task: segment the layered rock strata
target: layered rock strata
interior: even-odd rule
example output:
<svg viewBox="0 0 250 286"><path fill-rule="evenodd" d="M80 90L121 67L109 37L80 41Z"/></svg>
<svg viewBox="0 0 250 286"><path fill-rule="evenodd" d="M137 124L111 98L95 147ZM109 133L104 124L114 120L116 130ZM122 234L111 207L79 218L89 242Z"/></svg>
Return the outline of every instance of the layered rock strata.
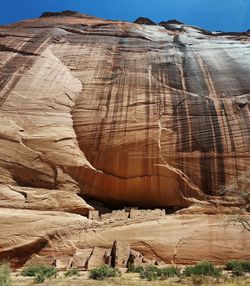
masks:
<svg viewBox="0 0 250 286"><path fill-rule="evenodd" d="M0 246L0 259L10 259L15 265L22 265L29 259L41 258L52 262L56 256L61 257L58 267L63 267L76 251L80 258L73 263L80 264L79 259L86 259L88 251L95 249L110 249L115 239L124 240L125 236L132 249L151 259L157 259L165 262L190 263L205 259L220 263L230 258L250 258L245 249L249 249L249 234L239 227L225 227L224 217L201 215L190 215L184 210L181 215L160 218L149 221L96 222L83 218L93 207L85 202L85 198L104 202L112 206L136 206L153 208L186 207L216 194L220 187L241 174L248 168L250 161L250 129L249 118L250 72L249 33L213 33L172 20L155 25L146 19L137 20L142 24L105 20L68 11L61 13L46 13L40 18L0 27ZM197 208L192 208L193 214L197 213Z"/></svg>
<svg viewBox="0 0 250 286"><path fill-rule="evenodd" d="M121 22L99 19L67 11L63 13L45 13L42 18L25 21L0 28L1 45L0 50L1 67L0 84L1 131L0 138L1 155L0 160L0 183L27 187L66 190L70 192L80 192L89 197L118 204L131 204L145 206L186 206L192 203L191 197L202 198L204 194L214 194L219 187L244 171L249 164L250 129L249 124L249 109L250 75L249 37L247 33L241 36L223 36L215 34L208 35L197 28L187 26L177 21L162 22L160 26Z"/></svg>
<svg viewBox="0 0 250 286"><path fill-rule="evenodd" d="M55 265L59 268L64 269L71 266L81 268L89 261L89 268L106 263L110 253L114 240L121 241L130 245L131 249L140 253L144 258L144 262L151 260L158 264L162 263L192 264L202 260L210 260L221 265L231 259L250 259L249 250L250 246L249 232L238 225L228 224L226 220L233 216L215 215L173 215L158 219L148 221L143 220L111 221L103 222L91 221L77 214L71 214L63 212L56 212L6 209L0 208L0 260L9 260L14 266L19 267L28 263L43 263ZM143 258L138 255L137 264ZM120 258L123 254L116 259L117 264ZM123 257L122 261L127 261Z"/></svg>

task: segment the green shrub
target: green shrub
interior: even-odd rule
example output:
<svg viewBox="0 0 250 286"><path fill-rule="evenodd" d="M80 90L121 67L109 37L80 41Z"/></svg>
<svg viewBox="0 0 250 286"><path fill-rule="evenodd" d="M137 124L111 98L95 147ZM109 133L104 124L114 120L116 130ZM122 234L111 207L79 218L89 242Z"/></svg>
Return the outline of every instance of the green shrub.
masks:
<svg viewBox="0 0 250 286"><path fill-rule="evenodd" d="M44 282L46 277L45 276L43 272L38 272L35 277L34 282L35 283L39 284Z"/></svg>
<svg viewBox="0 0 250 286"><path fill-rule="evenodd" d="M201 275L206 276L219 277L221 274L221 269L215 267L211 262L207 261L203 261L203 262L198 263L194 266L190 266L186 267L183 274L185 275L183 276L187 276L189 277L195 275Z"/></svg>
<svg viewBox="0 0 250 286"><path fill-rule="evenodd" d="M232 271L235 276L241 276L245 273L250 273L250 260L246 261L242 261L234 260L228 262L225 267L226 270Z"/></svg>
<svg viewBox="0 0 250 286"><path fill-rule="evenodd" d="M248 261L241 261L242 267L244 272L249 273L250 273L250 260L246 260Z"/></svg>
<svg viewBox="0 0 250 286"><path fill-rule="evenodd" d="M157 280L159 278L162 280L166 279L170 277L180 276L181 274L180 268L172 266L168 267L160 268L157 267L152 265L145 268L145 269L140 272L140 278L145 279L146 279L149 281Z"/></svg>
<svg viewBox="0 0 250 286"><path fill-rule="evenodd" d="M174 266L169 266L171 267L166 267L159 269L159 274L160 272L161 279L165 279L171 277L175 277L175 276L179 277L181 274L181 272L179 268Z"/></svg>
<svg viewBox="0 0 250 286"><path fill-rule="evenodd" d="M144 268L141 266L135 266L134 264L130 263L129 262L127 272L130 273L140 273L144 271Z"/></svg>
<svg viewBox="0 0 250 286"><path fill-rule="evenodd" d="M64 274L66 278L67 277L80 276L80 272L76 269L71 269L69 270Z"/></svg>
<svg viewBox="0 0 250 286"><path fill-rule="evenodd" d="M140 274L140 278L143 279L147 279L148 281L152 281L157 279L160 275L160 269L158 267L151 265L153 266L147 266Z"/></svg>
<svg viewBox="0 0 250 286"><path fill-rule="evenodd" d="M102 280L106 278L113 277L117 277L121 276L121 272L116 268L111 268L111 267L107 265L103 265L103 266L98 267L91 270L90 269L90 273L89 278L91 279L98 280Z"/></svg>
<svg viewBox="0 0 250 286"><path fill-rule="evenodd" d="M11 276L11 269L8 263L1 263L0 266L0 286L10 286L12 285Z"/></svg>
<svg viewBox="0 0 250 286"><path fill-rule="evenodd" d="M22 276L35 277L34 282L37 283L42 283L44 282L46 278L55 278L57 275L57 270L55 267L47 265L31 265L24 269L21 273Z"/></svg>
<svg viewBox="0 0 250 286"><path fill-rule="evenodd" d="M44 278L49 278L56 277L57 275L57 270L55 267L47 265L31 265L24 269L21 273L22 276L34 277L37 276L38 272L40 274L42 274L46 277Z"/></svg>

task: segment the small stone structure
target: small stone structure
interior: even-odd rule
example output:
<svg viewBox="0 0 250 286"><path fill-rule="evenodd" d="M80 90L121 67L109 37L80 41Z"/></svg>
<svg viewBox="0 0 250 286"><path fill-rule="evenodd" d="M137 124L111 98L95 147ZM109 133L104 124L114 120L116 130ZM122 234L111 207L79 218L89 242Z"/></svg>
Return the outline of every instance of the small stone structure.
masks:
<svg viewBox="0 0 250 286"><path fill-rule="evenodd" d="M119 220L128 219L129 217L129 212L127 212L123 209L124 210L116 210L111 212L113 213L108 213L101 215L101 219L105 219L104 220L108 219L112 219Z"/></svg>
<svg viewBox="0 0 250 286"><path fill-rule="evenodd" d="M98 247L82 249L74 249L70 248L62 253L60 251L56 252L49 249L46 250L48 256L46 256L47 259L46 264L50 265L54 265L57 269L64 270L73 269L86 270L90 270L97 267L104 265L109 265L113 267L124 268L128 268L128 263L132 263L136 266L159 265L161 261L152 260L145 257L139 252L132 249L129 242L125 241L114 241L111 248L106 248ZM40 264L44 263L44 256L36 255L33 259L33 263Z"/></svg>
<svg viewBox="0 0 250 286"><path fill-rule="evenodd" d="M156 265L160 264L160 261L152 260L146 258L139 252L132 249L129 242L123 241L114 241L111 249L99 248L101 247L95 247L92 251L85 265L85 269L89 270L99 266L105 265L109 265L113 267L124 268L128 268L128 263L132 263L137 266ZM74 262L75 258L74 257L72 267L78 268ZM84 256L84 263L86 258L85 256Z"/></svg>
<svg viewBox="0 0 250 286"><path fill-rule="evenodd" d="M132 249L131 250L131 251L130 255L129 260L128 262L137 266L141 266L143 263L143 255L139 252Z"/></svg>
<svg viewBox="0 0 250 286"><path fill-rule="evenodd" d="M126 209L119 210L115 210L110 213L106 213L99 216L99 211L97 210L93 211L89 211L89 219L94 220L126 220L130 218L131 219L148 219L148 220L152 219L156 219L162 217L164 217L166 214L165 210L157 209L152 209L154 210L148 209L144 209L146 210L135 208L124 208Z"/></svg>
<svg viewBox="0 0 250 286"><path fill-rule="evenodd" d="M99 212L98 210L90 210L88 216L89 219L94 220L99 220L100 219Z"/></svg>
<svg viewBox="0 0 250 286"><path fill-rule="evenodd" d="M157 209L151 210L147 210L133 209L133 207L130 211L130 219L150 219L154 218L163 217L166 215L165 210Z"/></svg>

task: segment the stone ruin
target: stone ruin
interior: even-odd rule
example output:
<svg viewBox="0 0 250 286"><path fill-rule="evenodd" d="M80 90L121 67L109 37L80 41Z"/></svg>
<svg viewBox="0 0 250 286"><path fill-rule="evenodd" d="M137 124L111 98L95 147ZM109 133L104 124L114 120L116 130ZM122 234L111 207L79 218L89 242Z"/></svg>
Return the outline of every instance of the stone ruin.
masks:
<svg viewBox="0 0 250 286"><path fill-rule="evenodd" d="M164 263L161 261L151 260L147 258L142 254L136 250L132 249L129 242L121 241L114 241L112 248L108 249L99 247L97 247L86 249L69 250L69 251L62 254L53 252L49 253L46 253L46 264L53 265L58 269L61 270L77 269L80 270L90 270L97 267L105 265L109 265L112 267L123 268L127 268L130 262L136 266L161 265ZM39 258L33 260L33 263L40 263ZM44 250L49 252L51 250Z"/></svg>
<svg viewBox="0 0 250 286"><path fill-rule="evenodd" d="M147 220L160 218L166 216L166 213L164 209L152 209L154 210L148 209L144 209L146 210L135 208L124 208L126 209L119 210L115 210L110 213L107 213L99 215L99 211L97 210L89 211L89 213L88 218L92 220L124 220L131 219L136 220L140 219L144 220L145 219Z"/></svg>

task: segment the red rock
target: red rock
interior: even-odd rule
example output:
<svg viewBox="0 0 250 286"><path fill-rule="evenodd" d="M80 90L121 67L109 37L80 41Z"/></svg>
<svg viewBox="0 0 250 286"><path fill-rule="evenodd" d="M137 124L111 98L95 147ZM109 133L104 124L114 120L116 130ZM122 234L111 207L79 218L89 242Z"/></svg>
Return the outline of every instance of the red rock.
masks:
<svg viewBox="0 0 250 286"><path fill-rule="evenodd" d="M172 31L160 26L138 26L138 24L105 20L69 12L63 12L36 19L28 20L1 28L1 75L0 98L1 116L0 147L2 152L0 166L0 183L25 187L63 190L80 192L103 202L124 203L149 207L188 206L193 203L190 198L202 199L203 193L213 194L223 185L242 172L249 166L248 93L250 86L249 58L246 44L250 39L246 36L208 35L201 30L171 21L166 23L178 30Z"/></svg>
<svg viewBox="0 0 250 286"><path fill-rule="evenodd" d="M94 209L81 198L87 197L115 207L129 205L151 208L188 207L202 200L217 203L210 197L217 194L219 188L244 172L250 163L249 101L250 79L250 69L249 38L247 33L213 33L172 21L165 23L163 27L106 20L70 12L43 15L44 17L0 27L0 222L0 259L9 259L18 266L37 256L49 261L65 256L72 247L76 250L94 248L102 254L102 249L109 249L115 239L129 242L132 248L151 260L189 264L205 259L220 263L230 259L250 258L245 250L249 248L248 234L238 226L225 227L225 218L215 214L214 208L208 217L195 207L188 209L189 215L172 216L134 223L91 221L81 217ZM107 259L107 254L101 259L98 254L90 260L93 266ZM53 253L61 253L57 258L45 251L47 244Z"/></svg>

